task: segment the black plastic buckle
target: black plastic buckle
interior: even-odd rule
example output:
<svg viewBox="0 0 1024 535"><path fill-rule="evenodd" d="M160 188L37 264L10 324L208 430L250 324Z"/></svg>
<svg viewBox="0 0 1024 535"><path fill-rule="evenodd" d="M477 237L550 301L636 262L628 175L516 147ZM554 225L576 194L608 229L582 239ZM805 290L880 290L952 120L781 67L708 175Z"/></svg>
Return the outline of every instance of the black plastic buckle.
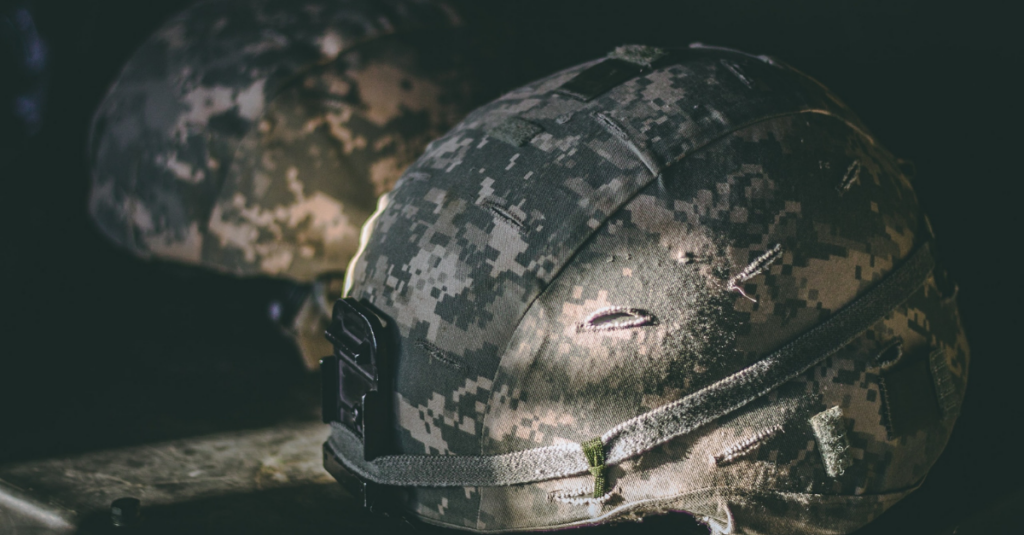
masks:
<svg viewBox="0 0 1024 535"><path fill-rule="evenodd" d="M325 334L334 347L334 354L321 360L323 388L322 413L324 423L340 422L363 439L364 459L369 461L387 452L391 432L389 403L391 370L388 338L394 325L383 323L385 316L366 301L345 298L335 302L331 321Z"/></svg>

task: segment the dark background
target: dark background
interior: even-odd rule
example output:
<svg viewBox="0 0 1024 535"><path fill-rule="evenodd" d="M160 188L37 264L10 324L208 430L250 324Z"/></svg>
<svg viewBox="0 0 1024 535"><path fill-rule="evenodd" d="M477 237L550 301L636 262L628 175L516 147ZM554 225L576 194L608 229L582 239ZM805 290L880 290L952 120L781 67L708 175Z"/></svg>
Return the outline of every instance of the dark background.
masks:
<svg viewBox="0 0 1024 535"><path fill-rule="evenodd" d="M697 41L773 55L817 78L845 100L893 153L916 163L915 187L935 227L942 259L960 286L959 301L972 349L971 377L962 415L946 452L922 488L881 518L870 533L938 533L1018 491L1024 478L1019 427L1024 420L1019 302L1024 294L1017 257L1021 230L1021 70L1024 65L1019 19L1006 2L946 3L890 0L765 2L756 0L701 2L633 0L519 0L500 2L477 0L467 7L472 16L499 26L483 51L506 63L507 88L602 54L623 42L678 46ZM0 347L0 463L316 418L317 378L305 372L297 353L266 317L266 305L285 285L269 279L236 280L186 268L140 262L103 242L86 217L85 133L92 112L130 53L166 18L190 3L180 0L36 0L30 3L40 33L48 44L50 65L44 125L33 139L7 147L0 161L0 193L3 337Z"/></svg>

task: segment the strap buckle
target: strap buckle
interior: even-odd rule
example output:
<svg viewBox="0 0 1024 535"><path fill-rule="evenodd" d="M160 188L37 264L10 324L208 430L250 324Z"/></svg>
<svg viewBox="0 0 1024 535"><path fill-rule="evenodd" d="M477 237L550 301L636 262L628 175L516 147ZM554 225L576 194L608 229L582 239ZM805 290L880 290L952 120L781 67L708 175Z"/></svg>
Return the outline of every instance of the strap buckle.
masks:
<svg viewBox="0 0 1024 535"><path fill-rule="evenodd" d="M362 439L365 460L369 461L386 453L390 441L391 429L390 399L391 357L389 350L388 336L393 328L393 323L366 301L345 298L335 302L331 321L325 333L334 348L333 355L321 359L322 385L322 416L324 423L338 422L346 426Z"/></svg>

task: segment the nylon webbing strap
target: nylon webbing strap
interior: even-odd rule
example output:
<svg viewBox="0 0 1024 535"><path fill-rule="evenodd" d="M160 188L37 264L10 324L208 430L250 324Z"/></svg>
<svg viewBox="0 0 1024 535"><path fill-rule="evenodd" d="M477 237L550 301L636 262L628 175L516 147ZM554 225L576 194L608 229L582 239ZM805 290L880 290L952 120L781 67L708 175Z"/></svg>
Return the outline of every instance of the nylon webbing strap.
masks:
<svg viewBox="0 0 1024 535"><path fill-rule="evenodd" d="M798 375L839 350L906 300L923 285L934 265L929 245L925 244L866 293L835 313L830 318L755 364L679 400L629 420L602 435L604 466L615 465L679 436L686 434L751 402ZM475 486L502 486L547 480L590 473L591 466L580 444L571 444L538 448L491 456L424 455L391 455L379 457L372 461L363 461L362 440L342 425L332 422L332 435L327 444L341 463L361 478L384 485L424 487Z"/></svg>
<svg viewBox="0 0 1024 535"><path fill-rule="evenodd" d="M594 437L596 438L583 442L581 445L583 452L588 464L589 470L594 478L594 485L593 498L600 498L604 495L606 482L605 469L604 443L601 437Z"/></svg>

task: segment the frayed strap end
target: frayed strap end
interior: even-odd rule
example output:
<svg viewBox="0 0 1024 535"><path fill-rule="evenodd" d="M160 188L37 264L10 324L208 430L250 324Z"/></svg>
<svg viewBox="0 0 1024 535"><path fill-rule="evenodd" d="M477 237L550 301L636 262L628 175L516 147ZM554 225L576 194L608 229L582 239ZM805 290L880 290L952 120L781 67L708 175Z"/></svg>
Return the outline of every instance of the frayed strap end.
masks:
<svg viewBox="0 0 1024 535"><path fill-rule="evenodd" d="M849 451L850 446L843 418L842 411L839 406L835 406L811 417L810 421L828 476L835 478L841 476L847 468L854 463Z"/></svg>

